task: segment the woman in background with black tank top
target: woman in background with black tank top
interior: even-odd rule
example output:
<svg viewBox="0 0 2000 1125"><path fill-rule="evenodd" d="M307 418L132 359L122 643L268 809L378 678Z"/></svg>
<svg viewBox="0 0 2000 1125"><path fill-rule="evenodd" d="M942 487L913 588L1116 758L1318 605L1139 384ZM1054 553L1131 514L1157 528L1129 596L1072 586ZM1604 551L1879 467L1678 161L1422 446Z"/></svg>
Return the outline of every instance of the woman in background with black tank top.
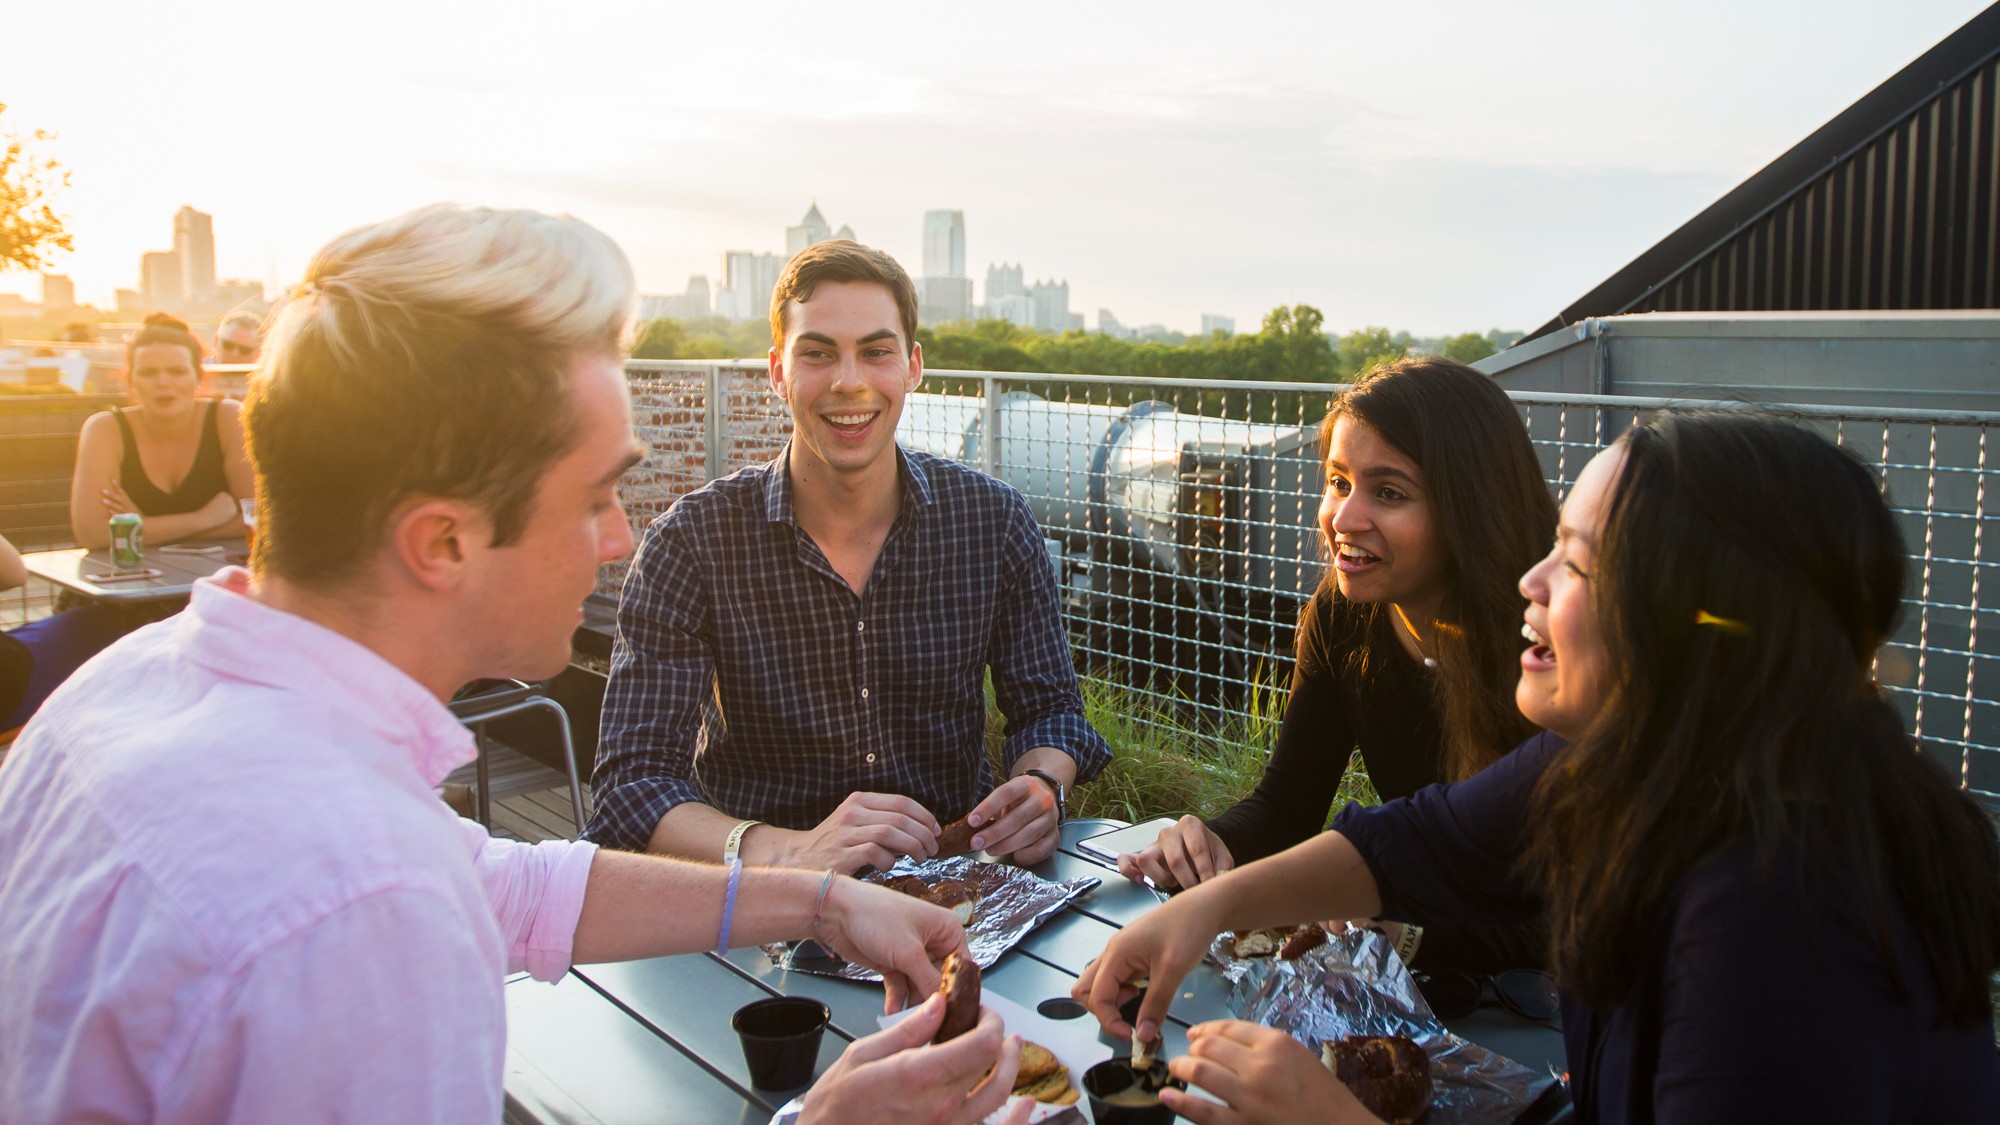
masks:
<svg viewBox="0 0 2000 1125"><path fill-rule="evenodd" d="M1432 783L1465 779L1501 757L1534 729L1514 705L1521 648L1519 575L1548 549L1557 513L1525 429L1508 398L1489 377L1445 357L1424 356L1379 366L1338 395L1320 429L1325 492L1318 519L1331 567L1300 618L1290 699L1265 773L1252 794L1214 818L1183 817L1138 854L1119 857L1121 872L1165 886L1189 886L1300 843L1324 831L1350 753L1358 749L1375 789L1384 800L1407 796ZM1416 930L1391 923L1384 927L1418 969L1487 972L1544 965L1547 937L1540 927Z"/></svg>
<svg viewBox="0 0 2000 1125"><path fill-rule="evenodd" d="M71 494L72 531L79 545L95 549L109 545L108 518L127 511L141 514L143 539L149 547L190 538L239 537L243 534L239 501L252 495L252 475L245 451L239 403L198 397L202 376L200 343L183 321L163 313L150 314L126 348L128 386L133 405L90 416L81 430Z"/></svg>

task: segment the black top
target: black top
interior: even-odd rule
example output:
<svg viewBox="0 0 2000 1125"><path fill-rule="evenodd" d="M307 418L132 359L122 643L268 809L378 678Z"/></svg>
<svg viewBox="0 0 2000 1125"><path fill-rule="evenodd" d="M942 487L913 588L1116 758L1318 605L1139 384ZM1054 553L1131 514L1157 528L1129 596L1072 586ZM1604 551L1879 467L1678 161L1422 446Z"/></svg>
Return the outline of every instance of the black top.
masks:
<svg viewBox="0 0 2000 1125"><path fill-rule="evenodd" d="M1444 778L1444 743L1441 718L1430 672L1402 648L1387 613L1373 614L1322 589L1309 602L1301 618L1291 695L1269 764L1253 793L1207 823L1241 865L1302 843L1323 830L1352 749L1358 747L1377 793L1385 800L1408 796ZM1482 972L1543 965L1547 956L1541 928L1526 924L1502 930L1427 928L1415 962L1421 968L1456 967ZM1365 637L1371 657L1364 675L1351 665Z"/></svg>
<svg viewBox="0 0 2000 1125"><path fill-rule="evenodd" d="M119 480L123 489L141 514L151 516L171 515L197 511L219 493L228 491L217 421L218 402L210 401L208 405L195 459L188 473L171 493L158 488L146 474L140 460L134 435L122 409L114 406L112 413L119 427L123 449Z"/></svg>
<svg viewBox="0 0 2000 1125"><path fill-rule="evenodd" d="M1565 994L1562 1020L1574 1102L1582 1122L1620 1125L1656 1122L1892 1122L1922 1125L2000 1121L2000 1065L1991 1019L1969 1029L1940 1024L1936 985L1924 961L1910 918L1891 912L1897 974L1913 987L1905 998L1876 956L1861 920L1830 880L1799 877L1798 852L1781 848L1768 872L1756 862L1747 841L1719 849L1686 873L1659 915L1630 997L1612 1009L1590 1011ZM1505 924L1535 915L1539 905L1514 867L1526 841L1529 800L1543 769L1563 744L1542 733L1475 777L1374 808L1346 807L1332 825L1358 848L1394 916L1450 924Z"/></svg>

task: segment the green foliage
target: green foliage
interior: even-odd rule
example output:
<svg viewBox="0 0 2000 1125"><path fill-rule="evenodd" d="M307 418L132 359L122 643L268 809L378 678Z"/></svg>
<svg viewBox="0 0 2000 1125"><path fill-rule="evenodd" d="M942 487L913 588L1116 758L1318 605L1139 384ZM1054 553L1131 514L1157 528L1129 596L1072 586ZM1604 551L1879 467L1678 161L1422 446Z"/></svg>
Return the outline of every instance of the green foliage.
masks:
<svg viewBox="0 0 2000 1125"><path fill-rule="evenodd" d="M25 139L13 134L0 135L0 269L38 270L50 263L52 251L71 249L71 238L50 202L50 193L68 185L68 173L57 160L39 155L33 147L52 140L54 135L37 129ZM0 114L7 107L0 103Z"/></svg>
<svg viewBox="0 0 2000 1125"><path fill-rule="evenodd" d="M1337 362L1345 380L1350 380L1380 364L1402 359L1408 355L1411 341L1407 333L1391 333L1390 329L1370 326L1341 336L1336 350Z"/></svg>
<svg viewBox="0 0 2000 1125"><path fill-rule="evenodd" d="M1086 716L1114 750L1113 762L1099 777L1073 792L1069 812L1074 817L1103 817L1135 823L1158 817L1192 814L1206 818L1217 815L1247 795L1261 778L1283 714L1278 694L1267 686L1253 688L1245 711L1211 730L1195 730L1153 698L1122 686L1095 679L1081 680ZM1356 752L1351 754L1332 808L1336 810L1350 800L1372 805L1380 802ZM1003 734L998 709L989 707L988 748L997 768Z"/></svg>
<svg viewBox="0 0 2000 1125"><path fill-rule="evenodd" d="M1467 331L1446 341L1443 351L1447 357L1465 363L1473 363L1495 354L1499 350L1490 335Z"/></svg>
<svg viewBox="0 0 2000 1125"><path fill-rule="evenodd" d="M649 320L642 326L632 357L640 359L679 359L702 360L764 357L769 351L770 340L768 323L763 321L729 322L719 316L684 321L668 318Z"/></svg>

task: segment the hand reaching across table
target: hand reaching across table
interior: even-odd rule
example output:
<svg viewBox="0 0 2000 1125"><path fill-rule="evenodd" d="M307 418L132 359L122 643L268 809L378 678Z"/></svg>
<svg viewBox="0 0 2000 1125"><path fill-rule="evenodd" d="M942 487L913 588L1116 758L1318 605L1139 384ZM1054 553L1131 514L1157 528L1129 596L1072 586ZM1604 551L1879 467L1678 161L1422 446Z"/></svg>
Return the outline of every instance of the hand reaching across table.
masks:
<svg viewBox="0 0 2000 1125"><path fill-rule="evenodd" d="M1170 1087L1161 1092L1162 1101L1182 1117L1199 1125L1288 1125L1303 1121L1325 1122L1329 1125L1363 1125L1380 1122L1310 1050L1285 1032L1242 1021L1216 1021L1197 1025L1189 1030L1189 1053L1168 1062L1172 1074L1222 1100L1221 1105Z"/></svg>
<svg viewBox="0 0 2000 1125"><path fill-rule="evenodd" d="M1017 1036L1004 1035L1000 1017L985 1009L973 1030L938 1046L930 1043L945 1015L944 997L936 994L894 1027L855 1041L813 1087L806 1099L798 1125L845 1125L850 1122L881 1121L974 1125L1008 1100L1020 1062L1021 1041ZM1005 1119L1005 1125L1023 1125L1036 1103L1025 1098Z"/></svg>
<svg viewBox="0 0 2000 1125"><path fill-rule="evenodd" d="M825 905L822 941L846 959L883 973L886 1012L901 1011L908 997L935 991L940 978L939 966L951 952L968 952L964 928L950 912L908 895L850 879L835 879L829 887Z"/></svg>
<svg viewBox="0 0 2000 1125"><path fill-rule="evenodd" d="M1235 864L1229 848L1200 818L1188 815L1161 831L1155 842L1136 853L1120 855L1117 860L1118 870L1126 877L1136 882L1150 880L1155 887L1192 887L1231 870Z"/></svg>

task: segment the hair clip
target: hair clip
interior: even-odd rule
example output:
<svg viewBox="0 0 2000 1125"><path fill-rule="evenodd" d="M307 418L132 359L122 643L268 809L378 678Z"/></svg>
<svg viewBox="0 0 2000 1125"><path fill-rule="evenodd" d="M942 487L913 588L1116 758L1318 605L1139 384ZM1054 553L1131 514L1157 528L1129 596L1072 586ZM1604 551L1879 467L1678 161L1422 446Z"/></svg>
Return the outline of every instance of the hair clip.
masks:
<svg viewBox="0 0 2000 1125"><path fill-rule="evenodd" d="M1695 624L1711 626L1726 634L1734 636L1748 636L1751 631L1750 627L1742 621L1713 614L1705 610L1698 610L1694 618Z"/></svg>

